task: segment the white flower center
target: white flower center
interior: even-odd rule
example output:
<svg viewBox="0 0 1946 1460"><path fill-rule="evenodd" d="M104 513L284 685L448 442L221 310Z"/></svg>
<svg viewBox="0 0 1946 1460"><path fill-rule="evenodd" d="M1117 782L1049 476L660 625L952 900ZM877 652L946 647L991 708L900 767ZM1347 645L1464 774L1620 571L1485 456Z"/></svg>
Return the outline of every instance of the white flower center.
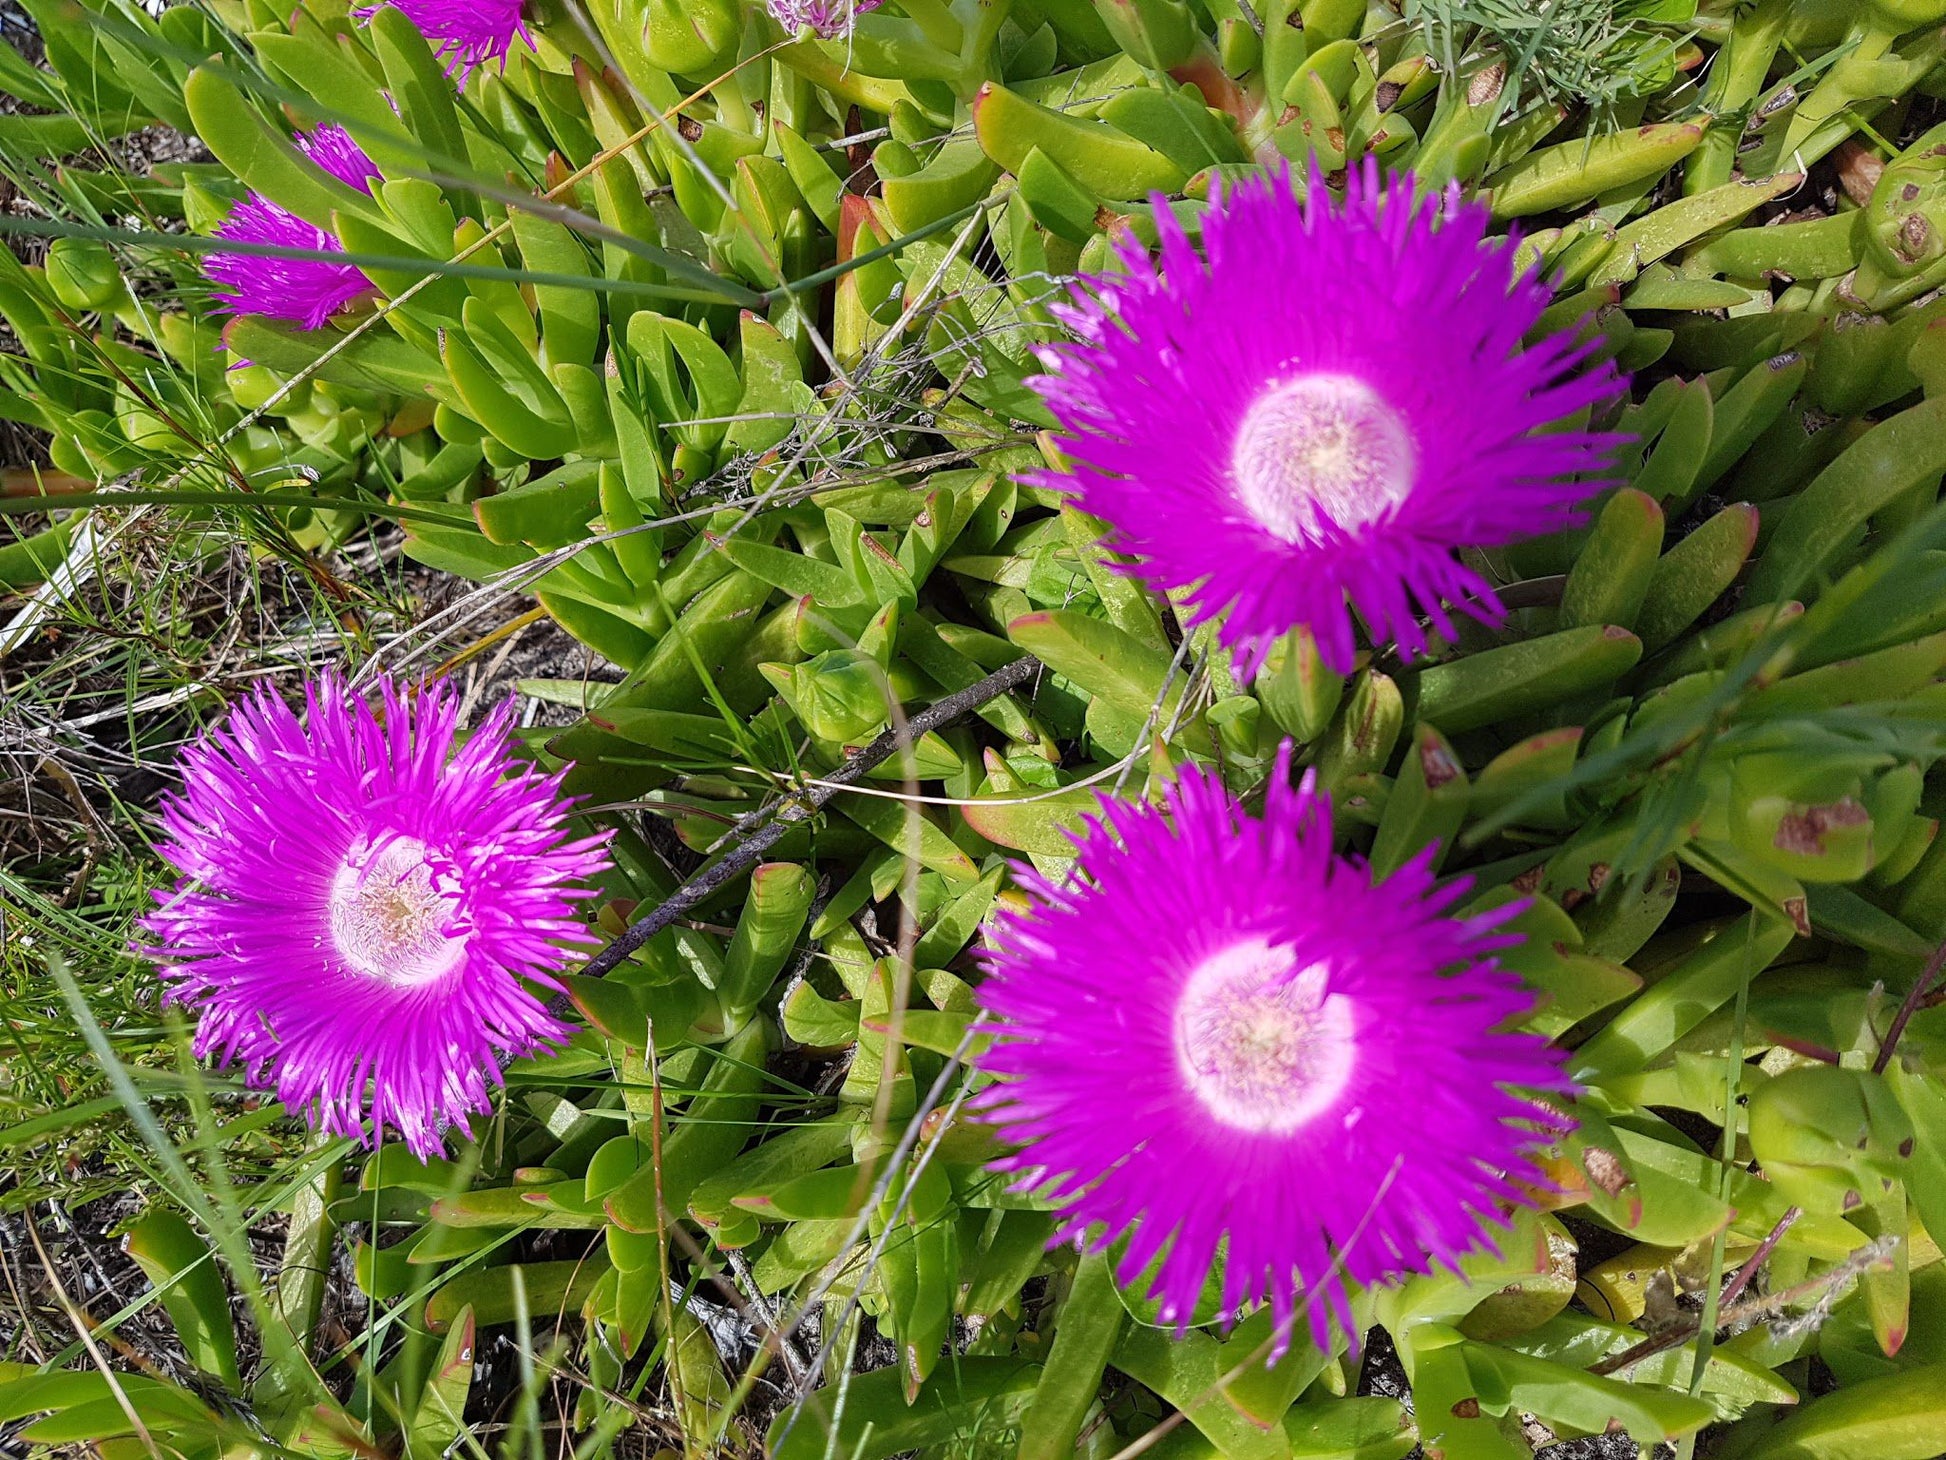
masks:
<svg viewBox="0 0 1946 1460"><path fill-rule="evenodd" d="M1354 1015L1349 999L1328 992L1328 971L1318 963L1295 969L1292 952L1252 939L1229 946L1197 966L1187 981L1175 1014L1175 1047L1179 1072L1201 1103L1221 1124L1252 1133L1285 1134L1308 1123L1337 1099L1349 1080L1354 1065Z"/></svg>
<svg viewBox="0 0 1946 1460"><path fill-rule="evenodd" d="M464 956L470 932L455 925L459 900L451 886L451 874L435 867L426 844L410 837L394 836L375 841L363 837L352 847L333 879L328 900L330 934L337 953L354 971L398 987L414 987L449 973Z"/></svg>
<svg viewBox="0 0 1946 1460"><path fill-rule="evenodd" d="M1413 483L1417 455L1400 415L1362 380L1338 374L1310 374L1270 386L1251 404L1235 437L1231 467L1238 502L1271 534L1289 543L1316 540L1325 521L1347 530L1378 520L1407 499Z"/></svg>

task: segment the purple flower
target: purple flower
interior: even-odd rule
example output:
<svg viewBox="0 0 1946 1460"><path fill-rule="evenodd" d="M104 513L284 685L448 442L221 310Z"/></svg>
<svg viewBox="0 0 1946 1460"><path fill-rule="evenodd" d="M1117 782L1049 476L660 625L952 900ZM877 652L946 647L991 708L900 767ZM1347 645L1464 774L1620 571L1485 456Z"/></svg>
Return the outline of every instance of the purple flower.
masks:
<svg viewBox="0 0 1946 1460"><path fill-rule="evenodd" d="M503 69L516 38L532 46L532 40L522 16L522 0L389 0L425 38L445 65L448 76L457 73L462 88L475 67L496 61ZM359 20L366 20L382 6L370 3L352 12Z"/></svg>
<svg viewBox="0 0 1946 1460"><path fill-rule="evenodd" d="M1490 955L1515 940L1493 931L1515 908L1466 918L1447 916L1464 884L1436 886L1425 855L1378 882L1362 862L1332 855L1329 799L1289 785L1287 752L1268 785L1263 818L1247 817L1213 774L1190 768L1168 792L1165 807L1108 801L1077 838L1079 876L1066 887L1020 872L1035 905L997 918L981 998L997 1041L981 1065L1003 1078L977 1096L981 1113L1022 1149L999 1165L1068 1205L1057 1240L1081 1238L1097 1250L1127 1234L1117 1280L1132 1285L1160 1258L1151 1286L1165 1322L1185 1326L1221 1252L1223 1312L1268 1300L1282 1347L1303 1291L1312 1291L1311 1327L1322 1342L1331 1316L1350 1332L1345 1287L1456 1261L1541 1172L1526 1157L1538 1123L1560 1128L1563 1118L1515 1089L1569 1089L1541 1038L1502 1029L1532 1001Z"/></svg>
<svg viewBox="0 0 1946 1460"><path fill-rule="evenodd" d="M877 9L883 0L768 0L768 10L788 34L796 35L808 26L818 37L829 39L847 33L856 17Z"/></svg>
<svg viewBox="0 0 1946 1460"><path fill-rule="evenodd" d="M184 792L164 802L160 851L181 876L143 925L170 999L198 1008L197 1055L244 1063L251 1083L269 1088L317 1128L374 1143L390 1127L423 1159L443 1148L443 1130L488 1110L500 1054L525 1054L568 1033L528 984L559 988L553 977L587 933L575 913L584 880L606 866L599 838L571 839L558 779L518 765L508 748L510 713L503 707L457 749L459 703L449 687L425 688L415 701L384 680L379 714L331 674L307 688L304 723L267 687L235 707L226 724L183 753Z"/></svg>
<svg viewBox="0 0 1946 1460"><path fill-rule="evenodd" d="M1489 211L1449 191L1442 201L1416 201L1410 177L1382 184L1369 162L1339 208L1314 174L1306 204L1294 200L1287 176L1269 176L1236 185L1202 216L1203 260L1168 209L1159 206L1160 265L1132 242L1121 249L1127 275L1097 279L1060 312L1080 340L1040 352L1047 374L1034 380L1060 424L1071 469L1039 480L1071 490L1114 529L1110 544L1135 556L1139 573L1164 589L1191 589L1194 622L1221 617L1220 638L1248 676L1273 642L1297 625L1309 626L1334 669L1349 669L1355 652L1347 598L1378 643L1393 638L1407 654L1424 648L1421 612L1444 637L1454 632L1443 602L1490 623L1505 615L1488 581L1454 556L1459 547L1487 547L1573 523L1573 505L1607 483L1573 478L1606 470L1617 436L1545 429L1619 390L1613 367L1581 369L1594 346L1562 332L1522 349L1551 295L1540 276L1516 273L1512 240L1486 240Z"/></svg>
<svg viewBox="0 0 1946 1460"><path fill-rule="evenodd" d="M213 254L204 265L207 276L221 287L217 296L231 312L266 316L292 321L309 331L320 328L333 312L373 288L361 272L351 265L265 254ZM255 245L273 245L297 250L342 252L338 238L256 192L234 207L216 233L216 238ZM366 193L379 170L343 127L328 123L296 139L297 147L314 163L341 182Z"/></svg>

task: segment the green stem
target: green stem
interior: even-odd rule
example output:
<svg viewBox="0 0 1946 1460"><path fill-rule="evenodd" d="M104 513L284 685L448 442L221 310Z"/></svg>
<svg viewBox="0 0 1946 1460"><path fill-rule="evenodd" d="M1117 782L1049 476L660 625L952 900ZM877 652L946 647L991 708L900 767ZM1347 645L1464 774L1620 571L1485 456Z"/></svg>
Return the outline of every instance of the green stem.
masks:
<svg viewBox="0 0 1946 1460"><path fill-rule="evenodd" d="M1892 31L1877 23L1859 22L1827 72L1810 94L1801 101L1788 128L1782 154L1785 165L1795 166L1795 155L1823 128L1856 103L1864 99L1856 89L1856 69L1884 57L1897 37Z"/></svg>
<svg viewBox="0 0 1946 1460"><path fill-rule="evenodd" d="M1742 15L1716 55L1714 69L1703 99L1704 110L1717 119L1685 165L1684 193L1690 197L1730 182L1743 129L1743 114L1761 92L1790 15L1790 0L1764 0L1753 10Z"/></svg>

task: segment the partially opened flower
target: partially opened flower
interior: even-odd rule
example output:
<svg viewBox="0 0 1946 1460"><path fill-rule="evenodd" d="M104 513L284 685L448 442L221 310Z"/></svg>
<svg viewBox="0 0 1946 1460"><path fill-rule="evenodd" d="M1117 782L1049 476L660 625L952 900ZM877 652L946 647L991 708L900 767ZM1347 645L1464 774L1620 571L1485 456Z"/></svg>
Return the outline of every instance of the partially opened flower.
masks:
<svg viewBox="0 0 1946 1460"><path fill-rule="evenodd" d="M220 287L216 295L233 313L261 315L291 321L308 330L319 329L333 313L373 288L357 267L324 260L265 254L214 253L206 260L205 273ZM216 233L217 239L312 252L343 252L338 238L260 194L254 193L234 207ZM351 187L367 193L379 170L344 128L329 123L295 139L299 150L326 172Z"/></svg>
<svg viewBox="0 0 1946 1460"><path fill-rule="evenodd" d="M1329 800L1290 786L1281 759L1261 819L1247 816L1214 776L1191 768L1168 792L1165 808L1111 801L1080 837L1075 879L1064 887L1021 873L1034 906L997 919L981 997L997 1042L980 1063L1001 1078L979 1096L981 1112L1021 1149L1001 1165L1066 1204L1060 1239L1080 1238L1096 1250L1126 1237L1117 1279L1131 1285L1160 1260L1150 1286L1166 1323L1186 1324L1218 1260L1224 1311L1268 1301L1281 1345L1306 1292L1315 1334L1350 1325L1344 1280L1361 1284L1458 1260L1529 1183L1545 1184L1526 1152L1563 1118L1521 1092L1567 1088L1544 1040L1503 1028L1532 1002L1491 953L1512 940L1494 931L1507 914L1449 916L1462 884L1437 887L1423 855L1382 881L1331 850Z"/></svg>
<svg viewBox="0 0 1946 1460"><path fill-rule="evenodd" d="M519 765L509 751L509 711L497 711L461 746L455 693L430 687L412 701L385 680L379 714L329 674L308 688L303 721L267 688L237 706L225 724L183 754L184 791L164 804L161 852L181 876L143 924L170 998L198 1011L197 1054L242 1063L248 1076L324 1130L373 1142L390 1127L422 1158L441 1149L444 1130L488 1110L501 1056L525 1054L568 1032L538 997L587 933L575 913L584 880L606 865L598 839L573 837L556 777Z"/></svg>
<svg viewBox="0 0 1946 1460"><path fill-rule="evenodd" d="M522 14L523 0L389 0L418 30L462 88L474 68L494 62L503 68L516 40L533 45ZM353 11L360 20L369 19L382 5L368 4Z"/></svg>
<svg viewBox="0 0 1946 1460"><path fill-rule="evenodd" d="M1419 614L1450 636L1449 603L1490 622L1503 613L1488 581L1454 556L1459 547L1489 547L1572 523L1574 504L1596 490L1617 438L1583 430L1547 430L1619 388L1612 368L1581 369L1591 347L1562 332L1522 348L1551 296L1542 278L1517 273L1511 240L1487 240L1485 206L1416 199L1409 177L1382 186L1369 164L1338 207L1314 175L1307 203L1294 200L1286 177L1268 176L1237 185L1203 214L1201 260L1168 209L1159 207L1160 265L1134 243L1122 248L1128 274L1098 280L1063 311L1079 342L1045 348L1036 384L1059 423L1071 470L1040 479L1075 492L1157 587L1190 590L1196 622L1223 615L1219 638L1251 674L1271 643L1299 624L1310 627L1332 668L1348 669L1355 650L1347 598L1379 643L1392 638L1409 654L1425 645Z"/></svg>
<svg viewBox="0 0 1946 1460"><path fill-rule="evenodd" d="M768 0L768 10L786 32L795 35L808 26L818 37L830 39L846 34L856 17L877 9L883 0Z"/></svg>

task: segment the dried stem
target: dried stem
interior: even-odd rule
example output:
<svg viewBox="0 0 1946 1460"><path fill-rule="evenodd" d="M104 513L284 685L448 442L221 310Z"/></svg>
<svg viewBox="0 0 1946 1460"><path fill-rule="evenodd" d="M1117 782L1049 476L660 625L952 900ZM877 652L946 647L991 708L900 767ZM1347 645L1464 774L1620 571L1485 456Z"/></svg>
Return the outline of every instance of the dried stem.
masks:
<svg viewBox="0 0 1946 1460"><path fill-rule="evenodd" d="M1773 1228L1722 1291L1720 1304L1726 1307L1734 1303L1753 1279L1757 1272L1801 1214L1801 1208L1794 1206L1788 1208Z"/></svg>
<svg viewBox="0 0 1946 1460"><path fill-rule="evenodd" d="M1905 1027L1920 1006L1930 985L1946 964L1946 943L1942 943L1933 953L1905 997L1889 1028L1873 1065L1874 1073L1882 1073L1889 1066Z"/></svg>
<svg viewBox="0 0 1946 1460"><path fill-rule="evenodd" d="M856 782L900 750L1026 682L1043 667L1033 656L1023 656L966 688L944 698L883 733L847 758L841 767L802 794L784 799L763 819L737 827L743 838L729 854L685 883L652 911L632 924L580 970L581 977L603 977L615 969L647 941L756 866L764 854L794 826L810 818L843 788ZM572 1007L572 1000L563 993L549 1007L559 1015Z"/></svg>
<svg viewBox="0 0 1946 1460"><path fill-rule="evenodd" d="M1716 1320L1718 1331L1780 1311L1805 1298L1818 1295L1851 1278L1889 1263L1899 1238L1881 1238L1863 1245L1831 1270L1779 1292L1762 1295L1733 1306L1723 1305ZM1588 1372L1599 1376L1614 1373L1655 1354L1688 1342L1700 1333L1701 1319L1691 1319L1660 1334L1654 1335L1616 1355L1590 1366ZM1739 1271L1732 1284L1746 1283L1797 1214L1794 1208Z"/></svg>

